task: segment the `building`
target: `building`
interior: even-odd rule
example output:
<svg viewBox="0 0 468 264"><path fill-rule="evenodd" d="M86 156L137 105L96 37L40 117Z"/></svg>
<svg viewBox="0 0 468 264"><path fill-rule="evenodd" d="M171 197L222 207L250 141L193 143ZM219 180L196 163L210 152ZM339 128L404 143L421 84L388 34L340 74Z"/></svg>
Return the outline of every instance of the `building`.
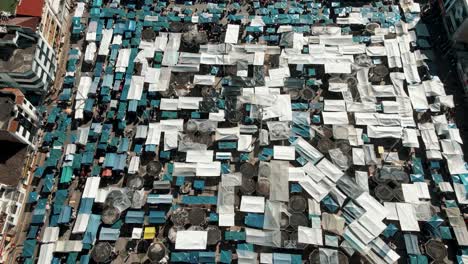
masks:
<svg viewBox="0 0 468 264"><path fill-rule="evenodd" d="M69 30L70 15L71 4L71 0L46 0L42 14L41 24L38 30L40 31L49 45L53 47L56 51L60 50L60 45L63 41L63 38L66 34L67 30Z"/></svg>
<svg viewBox="0 0 468 264"><path fill-rule="evenodd" d="M0 184L0 229L2 234L6 234L8 230L12 227L18 225L19 218L21 211L26 195L26 189L22 185L16 186L11 186L1 183Z"/></svg>
<svg viewBox="0 0 468 264"><path fill-rule="evenodd" d="M443 4L443 11L445 15L444 19L444 23L448 34L450 39L455 42L462 42L468 44L468 0L445 0Z"/></svg>
<svg viewBox="0 0 468 264"><path fill-rule="evenodd" d="M27 192L26 185L28 181L26 172L28 168L27 166L30 155L29 150L35 149L34 138L38 129L39 119L35 107L26 99L24 94L18 88L2 88L0 92L0 143L2 147L0 154L0 229L1 233L0 238L0 252L5 252L5 248L8 244L8 239L14 238L15 227L18 225Z"/></svg>
<svg viewBox="0 0 468 264"><path fill-rule="evenodd" d="M443 17L443 21L450 47L452 47L451 51L456 61L456 70L460 81L464 88L466 94L468 94L468 0L444 0L439 2Z"/></svg>
<svg viewBox="0 0 468 264"><path fill-rule="evenodd" d="M17 88L21 89L24 94L29 97L41 95L45 94L49 88L55 77L56 65L56 59L54 50L43 38L41 34L35 33L33 29L15 26L2 26L0 34L0 88L9 87Z"/></svg>
<svg viewBox="0 0 468 264"><path fill-rule="evenodd" d="M20 218L26 201L28 177L31 174L25 174L26 169L24 164L27 164L28 157L28 148L26 145L15 142L5 141L0 141L1 146L4 150L0 153L0 232L0 263L4 263L5 254L14 244L13 239L18 231L17 226L20 226Z"/></svg>
<svg viewBox="0 0 468 264"><path fill-rule="evenodd" d="M29 150L35 149L34 140L38 128L39 120L35 107L26 99L24 94L18 88L2 88L0 92L0 143L2 147L0 154L0 229L1 233L0 238L0 252L5 252L12 244L8 242L14 237L16 231L16 227L20 221L21 211L22 213L27 191L27 186L29 174L25 173L28 169L27 165L30 157L32 157ZM0 253L0 263L3 257Z"/></svg>
<svg viewBox="0 0 468 264"><path fill-rule="evenodd" d="M44 5L44 0L21 0L16 7L16 16L39 17L41 17Z"/></svg>
<svg viewBox="0 0 468 264"><path fill-rule="evenodd" d="M0 140L5 141L16 142L28 145L34 148L34 137L38 129L39 118L38 118L35 107L26 99L19 89L11 88L0 89L0 109L3 109L0 112Z"/></svg>

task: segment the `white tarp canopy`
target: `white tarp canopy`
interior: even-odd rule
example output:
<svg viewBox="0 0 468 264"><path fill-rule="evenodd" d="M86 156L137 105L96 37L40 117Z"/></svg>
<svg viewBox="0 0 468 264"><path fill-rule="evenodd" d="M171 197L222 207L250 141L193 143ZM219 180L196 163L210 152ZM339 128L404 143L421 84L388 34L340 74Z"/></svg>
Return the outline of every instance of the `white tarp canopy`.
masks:
<svg viewBox="0 0 468 264"><path fill-rule="evenodd" d="M401 127L397 127L371 126L367 126L367 130L369 138L401 138L403 129Z"/></svg>
<svg viewBox="0 0 468 264"><path fill-rule="evenodd" d="M420 123L419 126L420 133L426 149L429 150L440 150L439 140L435 131L435 126L431 123Z"/></svg>
<svg viewBox="0 0 468 264"><path fill-rule="evenodd" d="M196 74L194 77L193 84L200 85L214 85L215 83L215 76L213 75L201 75Z"/></svg>
<svg viewBox="0 0 468 264"><path fill-rule="evenodd" d="M317 168L331 180L334 182L337 182L344 174L340 169L326 158L323 158L316 166Z"/></svg>
<svg viewBox="0 0 468 264"><path fill-rule="evenodd" d="M59 231L60 231L59 227L46 227L41 241L43 243L53 243L57 241L59 237Z"/></svg>
<svg viewBox="0 0 468 264"><path fill-rule="evenodd" d="M299 226L298 229L298 241L299 243L316 245L323 245L322 229L320 228L311 228L303 226Z"/></svg>
<svg viewBox="0 0 468 264"><path fill-rule="evenodd" d="M225 43L237 44L239 35L240 26L238 25L232 24L228 24L225 36Z"/></svg>
<svg viewBox="0 0 468 264"><path fill-rule="evenodd" d="M116 68L116 72L125 72L125 71L129 64L130 59L131 49L120 49L115 67Z"/></svg>
<svg viewBox="0 0 468 264"><path fill-rule="evenodd" d="M335 112L342 112L346 111L346 105L344 100L324 100L324 111Z"/></svg>
<svg viewBox="0 0 468 264"><path fill-rule="evenodd" d="M418 133L417 129L415 129L405 128L403 131L403 144L406 148L407 147L419 148Z"/></svg>
<svg viewBox="0 0 468 264"><path fill-rule="evenodd" d="M159 82L159 81L161 70L160 68L154 68L148 67L146 69L144 81L145 83L156 84Z"/></svg>
<svg viewBox="0 0 468 264"><path fill-rule="evenodd" d="M97 27L98 25L97 21L90 21L88 24L86 35L85 39L87 40L85 41L96 41L97 33Z"/></svg>
<svg viewBox="0 0 468 264"><path fill-rule="evenodd" d="M429 109L429 105L426 96L424 88L420 85L408 85L408 92L414 109L419 110L425 110Z"/></svg>
<svg viewBox="0 0 468 264"><path fill-rule="evenodd" d="M294 146L295 146L297 152L301 154L304 158L315 163L323 157L323 154L308 142L301 137L298 137L295 141L290 144Z"/></svg>
<svg viewBox="0 0 468 264"><path fill-rule="evenodd" d="M265 197L255 196L251 196L243 195L241 198L241 202L240 211L244 212L259 213L263 213L265 209Z"/></svg>
<svg viewBox="0 0 468 264"><path fill-rule="evenodd" d="M408 203L396 203L396 208L402 231L414 231L419 232L420 230L419 225L417 219L416 212L412 204Z"/></svg>
<svg viewBox="0 0 468 264"><path fill-rule="evenodd" d="M179 96L177 103L177 107L178 109L197 110L199 109L199 105L202 100L203 102L203 97L189 97L181 96L180 98Z"/></svg>
<svg viewBox="0 0 468 264"><path fill-rule="evenodd" d="M188 150L186 156L186 162L201 162L208 163L213 161L214 151L212 150Z"/></svg>
<svg viewBox="0 0 468 264"><path fill-rule="evenodd" d="M246 228L246 242L252 244L270 247L280 247L281 245L281 232L278 230L271 231L269 230L262 230L250 228Z"/></svg>
<svg viewBox="0 0 468 264"><path fill-rule="evenodd" d="M322 112L323 119L323 123L325 124L338 125L344 125L349 124L349 122L347 112Z"/></svg>
<svg viewBox="0 0 468 264"><path fill-rule="evenodd" d="M98 191L101 177L88 177L86 181L85 187L82 194L82 198L96 198Z"/></svg>
<svg viewBox="0 0 468 264"><path fill-rule="evenodd" d="M141 76L132 76L132 77L129 90L127 97L128 100L140 100L143 92L145 77Z"/></svg>
<svg viewBox="0 0 468 264"><path fill-rule="evenodd" d="M76 143L83 145L85 145L87 144L90 128L91 127L80 127L76 130L78 130L78 137Z"/></svg>
<svg viewBox="0 0 468 264"><path fill-rule="evenodd" d="M99 49L98 54L99 55L107 56L109 52L109 47L111 43L113 35L113 29L103 29L102 32L102 38L101 40Z"/></svg>
<svg viewBox="0 0 468 264"><path fill-rule="evenodd" d="M88 44L85 51L85 55L84 58L85 62L89 63L93 62L96 54L97 48L97 47L95 43L96 42L92 42Z"/></svg>
<svg viewBox="0 0 468 264"><path fill-rule="evenodd" d="M176 236L175 249L180 250L205 250L207 245L207 243L208 231L188 231L182 230L177 232Z"/></svg>
<svg viewBox="0 0 468 264"><path fill-rule="evenodd" d="M167 67L163 67L158 70L160 70L158 78L160 79L156 80L155 78L155 83L150 83L148 90L150 92L161 91L165 91L169 88L169 84L171 76L171 68ZM148 80L152 80L152 78L148 77ZM154 70L150 70L151 73Z"/></svg>
<svg viewBox="0 0 468 264"><path fill-rule="evenodd" d="M196 176L203 177L217 177L221 175L221 162L217 161L213 161L215 162L211 162L201 163L203 162L196 163L195 170L195 172Z"/></svg>
<svg viewBox="0 0 468 264"><path fill-rule="evenodd" d="M159 145L161 136L161 127L160 123L150 123L149 125L148 134L145 143L145 145Z"/></svg>
<svg viewBox="0 0 468 264"><path fill-rule="evenodd" d="M388 213L384 206L381 204L373 197L368 193L367 192L363 192L356 200L357 203L366 210L367 213L377 221L381 221L382 220L386 217Z"/></svg>
<svg viewBox="0 0 468 264"><path fill-rule="evenodd" d="M77 4L76 2L76 7L73 17L80 17L80 19L83 15L85 8L85 6L86 4L82 2L78 2Z"/></svg>
<svg viewBox="0 0 468 264"><path fill-rule="evenodd" d="M447 164L450 174L464 174L468 173L468 170L466 169L465 162L462 155L447 154L443 154L443 155L447 162Z"/></svg>
<svg viewBox="0 0 468 264"><path fill-rule="evenodd" d="M133 174L138 172L139 171L140 157L138 156L133 156L130 161L128 169L128 173Z"/></svg>
<svg viewBox="0 0 468 264"><path fill-rule="evenodd" d="M87 76L82 76L80 79L79 85L77 90L76 99L77 100L84 100L88 98L88 94L91 87L92 82L92 78Z"/></svg>
<svg viewBox="0 0 468 264"><path fill-rule="evenodd" d="M52 263L53 257L53 253L55 250L55 244L51 243L47 243L49 244L43 244L40 246L38 262L36 263L41 264L48 264Z"/></svg>
<svg viewBox="0 0 468 264"><path fill-rule="evenodd" d="M65 253L72 252L81 252L82 248L83 248L83 244L81 240L60 240L62 241L57 241L55 245L55 252Z"/></svg>
<svg viewBox="0 0 468 264"><path fill-rule="evenodd" d="M89 217L90 219L90 214L78 214L72 231L72 234L78 234L83 233L85 232L88 225Z"/></svg>

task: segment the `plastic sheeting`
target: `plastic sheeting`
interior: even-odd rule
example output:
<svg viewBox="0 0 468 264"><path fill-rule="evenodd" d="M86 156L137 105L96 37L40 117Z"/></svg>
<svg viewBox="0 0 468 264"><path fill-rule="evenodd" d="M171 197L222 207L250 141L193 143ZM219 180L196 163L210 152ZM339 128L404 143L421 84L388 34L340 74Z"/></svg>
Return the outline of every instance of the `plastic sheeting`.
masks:
<svg viewBox="0 0 468 264"><path fill-rule="evenodd" d="M84 100L88 98L88 93L91 87L92 79L91 77L86 76L82 76L80 79L79 85L77 91L76 98L74 99L79 100Z"/></svg>
<svg viewBox="0 0 468 264"><path fill-rule="evenodd" d="M53 244L45 244L41 245L39 252L38 263L41 264L52 263L53 255L53 254L55 250L55 244L51 243Z"/></svg>
<svg viewBox="0 0 468 264"><path fill-rule="evenodd" d="M227 27L225 41L223 42L228 43L237 44L238 40L239 33L240 27L239 25L229 24Z"/></svg>
<svg viewBox="0 0 468 264"><path fill-rule="evenodd" d="M285 202L289 200L288 181L288 177L283 176L288 175L288 171L289 163L286 161L278 161L274 160L270 162L271 168L271 172L269 177L270 179L270 201L283 201Z"/></svg>
<svg viewBox="0 0 468 264"><path fill-rule="evenodd" d="M140 100L143 92L143 88L145 79L145 77L141 76L132 76L131 82L130 84L130 88L127 96L127 100Z"/></svg>
<svg viewBox="0 0 468 264"><path fill-rule="evenodd" d="M175 245L175 249L180 250L205 250L207 245L207 241L208 233L207 231L178 231L177 233Z"/></svg>
<svg viewBox="0 0 468 264"><path fill-rule="evenodd" d="M396 208L402 231L415 231L419 232L420 230L419 225L417 219L415 210L412 204L406 203L396 203Z"/></svg>
<svg viewBox="0 0 468 264"><path fill-rule="evenodd" d="M334 125L344 125L349 124L348 116L347 112L322 112L323 119L323 123L325 124Z"/></svg>
<svg viewBox="0 0 468 264"><path fill-rule="evenodd" d="M279 230L275 231L268 231L256 229L248 228L246 228L246 242L249 243L257 245L272 247L280 247L281 245L281 233Z"/></svg>
<svg viewBox="0 0 468 264"><path fill-rule="evenodd" d="M420 85L408 85L408 91L411 101L412 104L415 109L420 111L429 109L429 105L426 96L424 88Z"/></svg>
<svg viewBox="0 0 468 264"><path fill-rule="evenodd" d="M98 192L100 180L102 178L98 177L88 177L86 180L86 182L84 190L82 196L84 198L96 198Z"/></svg>

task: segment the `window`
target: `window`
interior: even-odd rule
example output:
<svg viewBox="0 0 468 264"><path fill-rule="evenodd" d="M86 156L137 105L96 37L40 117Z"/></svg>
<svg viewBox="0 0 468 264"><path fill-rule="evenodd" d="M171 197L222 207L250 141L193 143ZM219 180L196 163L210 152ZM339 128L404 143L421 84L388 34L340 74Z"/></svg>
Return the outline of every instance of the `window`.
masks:
<svg viewBox="0 0 468 264"><path fill-rule="evenodd" d="M12 214L16 214L18 207L16 205L12 205L10 208L10 213Z"/></svg>

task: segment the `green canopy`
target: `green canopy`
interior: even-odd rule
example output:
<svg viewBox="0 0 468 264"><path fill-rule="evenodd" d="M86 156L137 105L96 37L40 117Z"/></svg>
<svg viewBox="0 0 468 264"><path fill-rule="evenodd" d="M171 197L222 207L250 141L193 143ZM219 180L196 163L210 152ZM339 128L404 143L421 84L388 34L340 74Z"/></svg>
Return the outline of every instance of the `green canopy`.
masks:
<svg viewBox="0 0 468 264"><path fill-rule="evenodd" d="M68 183L70 182L72 178L72 174L73 172L72 167L63 167L60 180L60 183Z"/></svg>

